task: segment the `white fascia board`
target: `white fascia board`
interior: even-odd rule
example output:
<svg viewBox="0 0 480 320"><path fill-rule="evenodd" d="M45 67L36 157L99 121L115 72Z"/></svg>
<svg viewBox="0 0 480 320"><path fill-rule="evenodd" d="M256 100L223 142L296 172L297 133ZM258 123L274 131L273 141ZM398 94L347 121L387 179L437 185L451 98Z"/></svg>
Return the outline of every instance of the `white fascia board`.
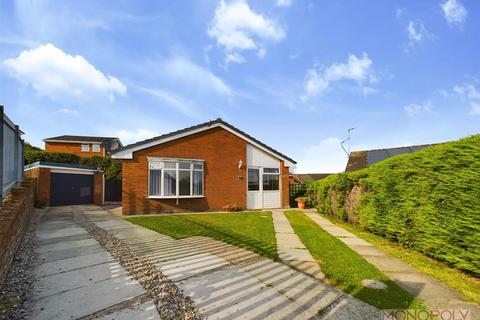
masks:
<svg viewBox="0 0 480 320"><path fill-rule="evenodd" d="M93 174L95 172L104 172L101 170L92 169L74 168L63 167L53 166L43 165L39 165L37 166L24 169L24 171L27 171L38 168L47 168L51 169L51 173L52 172L69 171L69 173L89 173ZM61 173L65 173L67 172L63 172Z"/></svg>
<svg viewBox="0 0 480 320"><path fill-rule="evenodd" d="M174 135L160 140L156 140L142 145L126 149L113 154L111 158L118 159L133 159L133 152L144 149L161 144L175 140L198 133L208 130L213 128L220 127L237 136L249 143L278 159L283 160L285 165L290 167L295 165L289 160L279 156L275 153L257 143L236 131L226 126L221 123L216 123L211 125L191 130Z"/></svg>

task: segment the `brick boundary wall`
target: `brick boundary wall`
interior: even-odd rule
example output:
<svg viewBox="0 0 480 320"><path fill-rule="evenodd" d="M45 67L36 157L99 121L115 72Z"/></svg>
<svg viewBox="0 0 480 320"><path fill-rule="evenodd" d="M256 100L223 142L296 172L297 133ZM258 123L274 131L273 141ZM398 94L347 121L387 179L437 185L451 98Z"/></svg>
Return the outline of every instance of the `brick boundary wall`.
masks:
<svg viewBox="0 0 480 320"><path fill-rule="evenodd" d="M21 243L27 229L29 223L34 211L34 186L35 182L31 179L27 179L18 187L11 190L11 194L6 198L2 207L0 207L0 284L2 283L13 261L15 255Z"/></svg>

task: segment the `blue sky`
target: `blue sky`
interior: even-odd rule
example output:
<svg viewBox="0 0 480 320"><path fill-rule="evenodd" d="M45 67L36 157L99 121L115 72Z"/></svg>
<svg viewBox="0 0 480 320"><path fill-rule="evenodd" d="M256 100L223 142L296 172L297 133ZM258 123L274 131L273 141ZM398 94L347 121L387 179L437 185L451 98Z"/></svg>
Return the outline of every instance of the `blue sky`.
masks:
<svg viewBox="0 0 480 320"><path fill-rule="evenodd" d="M220 117L298 161L297 172L330 172L343 170L347 159L340 146L348 128L355 127L349 147L353 150L438 142L460 138L480 131L480 2L472 0L398 1L310 1L288 0L236 1L0 1L0 103L6 107L7 114L26 132L25 140L42 147L42 138L64 134L119 136L125 144Z"/></svg>

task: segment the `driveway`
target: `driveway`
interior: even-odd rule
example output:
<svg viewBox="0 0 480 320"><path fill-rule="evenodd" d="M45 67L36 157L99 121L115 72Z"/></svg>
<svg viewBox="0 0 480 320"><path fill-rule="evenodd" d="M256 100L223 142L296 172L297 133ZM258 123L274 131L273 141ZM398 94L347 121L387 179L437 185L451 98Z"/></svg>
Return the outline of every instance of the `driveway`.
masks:
<svg viewBox="0 0 480 320"><path fill-rule="evenodd" d="M205 237L194 237L178 240L132 224L97 207L80 206L50 209L43 218L37 232L41 245L39 250L42 261L36 268L37 281L35 286L32 304L38 319L71 319L94 315L102 319L158 319L154 302L148 299L144 287L130 277L126 270L81 226L74 222L72 212L78 209L92 223L103 230L155 266L190 298L201 316L210 319L369 319L378 318L378 310L329 286L318 280L283 264L262 257L252 252Z"/></svg>

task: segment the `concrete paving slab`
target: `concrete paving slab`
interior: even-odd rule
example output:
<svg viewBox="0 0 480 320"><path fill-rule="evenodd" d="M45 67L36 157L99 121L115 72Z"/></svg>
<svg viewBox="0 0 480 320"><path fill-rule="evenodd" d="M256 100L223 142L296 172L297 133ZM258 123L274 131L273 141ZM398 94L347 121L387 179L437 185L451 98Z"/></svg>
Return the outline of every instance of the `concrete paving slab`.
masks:
<svg viewBox="0 0 480 320"><path fill-rule="evenodd" d="M351 320L374 319L380 319L380 311L372 306L366 304L359 300L347 295L343 295L336 303L334 303L331 307L324 311L320 315L320 319L329 320Z"/></svg>
<svg viewBox="0 0 480 320"><path fill-rule="evenodd" d="M56 230L44 230L46 231L38 230L37 229L36 234L39 239L47 239L61 237L74 235L79 234L84 234L88 232L83 229L84 228L78 227L70 227L72 228L67 228Z"/></svg>
<svg viewBox="0 0 480 320"><path fill-rule="evenodd" d="M83 234L79 234L71 236L59 237L55 238L43 239L38 239L37 241L38 245L43 246L41 245L46 245L59 242L68 241L73 241L77 240L90 239L91 235L87 233Z"/></svg>
<svg viewBox="0 0 480 320"><path fill-rule="evenodd" d="M286 233L276 233L276 236L277 246L281 248L300 248L304 250L305 246L300 240L296 234Z"/></svg>
<svg viewBox="0 0 480 320"><path fill-rule="evenodd" d="M107 280L126 276L126 271L120 266L118 262L117 261L80 268L70 271L55 274L43 277L37 280L33 286L31 300L33 301L66 291L68 291L82 287L90 286L96 283Z"/></svg>
<svg viewBox="0 0 480 320"><path fill-rule="evenodd" d="M40 253L44 253L52 251L64 250L69 249L93 245L98 244L96 240L92 238L88 239L87 239L68 241L62 241L55 243L40 245L38 249L39 254Z"/></svg>
<svg viewBox="0 0 480 320"><path fill-rule="evenodd" d="M339 237L338 239L348 245L356 245L356 246L360 245L371 246L371 244L365 240L360 238L345 238Z"/></svg>
<svg viewBox="0 0 480 320"><path fill-rule="evenodd" d="M156 309L156 307L152 300L147 302L136 306L131 308L123 309L107 315L97 318L99 320L160 320L160 317Z"/></svg>
<svg viewBox="0 0 480 320"><path fill-rule="evenodd" d="M208 253L199 253L199 254L190 256L186 258L182 258L171 261L161 263L157 263L163 273L170 279L176 282L191 277L196 276L202 273L215 269L231 265L227 261L216 256Z"/></svg>
<svg viewBox="0 0 480 320"><path fill-rule="evenodd" d="M416 269L396 258L387 255L381 256L368 256L366 255L362 257L384 272L391 271L401 272L414 273L416 272Z"/></svg>
<svg viewBox="0 0 480 320"><path fill-rule="evenodd" d="M283 249L278 249L278 253L279 257L282 261L315 261L315 260L307 249L289 248L281 248Z"/></svg>
<svg viewBox="0 0 480 320"><path fill-rule="evenodd" d="M349 245L349 247L358 253L363 256L386 256L386 253L375 246L371 245Z"/></svg>
<svg viewBox="0 0 480 320"><path fill-rule="evenodd" d="M196 306L203 315L210 319L308 319L316 315L307 311L302 307L284 296L272 288L245 273L236 267L231 267L226 269L221 270L179 282L177 284L184 292L192 298Z"/></svg>
<svg viewBox="0 0 480 320"><path fill-rule="evenodd" d="M323 225L325 226L322 226L323 229L332 235L338 237L342 237L357 238L357 236L342 228L335 226Z"/></svg>
<svg viewBox="0 0 480 320"><path fill-rule="evenodd" d="M37 278L39 278L59 273L87 267L99 264L107 263L115 261L111 255L105 251L101 251L96 253L79 256L43 263L35 267L34 272Z"/></svg>
<svg viewBox="0 0 480 320"><path fill-rule="evenodd" d="M94 245L86 246L68 249L63 250L51 251L38 254L38 258L42 263L59 260L91 254L100 252L104 250L100 245L96 244Z"/></svg>

